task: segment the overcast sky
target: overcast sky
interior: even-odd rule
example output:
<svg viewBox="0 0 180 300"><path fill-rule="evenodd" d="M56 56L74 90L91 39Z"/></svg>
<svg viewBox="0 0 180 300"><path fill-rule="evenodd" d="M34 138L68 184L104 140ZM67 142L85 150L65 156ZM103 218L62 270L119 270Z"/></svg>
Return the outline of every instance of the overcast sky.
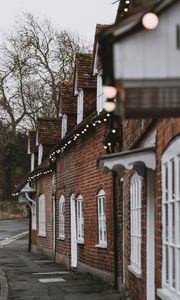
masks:
<svg viewBox="0 0 180 300"><path fill-rule="evenodd" d="M45 17L50 19L53 24L72 31L76 31L92 42L94 37L95 27L97 23L104 24L110 24L114 22L116 14L118 3L111 5L116 0L5 0L1 2L0 17L0 32L5 31L11 27L15 19L15 17L23 12L30 12L37 16L41 18Z"/></svg>

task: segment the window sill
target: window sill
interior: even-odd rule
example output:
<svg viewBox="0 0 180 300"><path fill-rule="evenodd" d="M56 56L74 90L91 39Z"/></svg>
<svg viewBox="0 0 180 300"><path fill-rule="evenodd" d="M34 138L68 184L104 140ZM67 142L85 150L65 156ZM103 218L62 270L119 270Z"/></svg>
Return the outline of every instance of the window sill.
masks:
<svg viewBox="0 0 180 300"><path fill-rule="evenodd" d="M128 267L128 269L136 278L140 279L141 277L141 272L139 272L135 270L134 269L130 264Z"/></svg>
<svg viewBox="0 0 180 300"><path fill-rule="evenodd" d="M165 300L173 300L171 299L175 300L179 300L180 298L179 296L175 294L171 291L165 288L161 289L157 289L157 294L160 299Z"/></svg>
<svg viewBox="0 0 180 300"><path fill-rule="evenodd" d="M83 240L77 240L77 244L81 244L80 245L82 244L83 246L84 242Z"/></svg>
<svg viewBox="0 0 180 300"><path fill-rule="evenodd" d="M65 239L65 237L58 237L58 240L64 241Z"/></svg>
<svg viewBox="0 0 180 300"><path fill-rule="evenodd" d="M107 249L107 244L96 244L95 247L98 248Z"/></svg>
<svg viewBox="0 0 180 300"><path fill-rule="evenodd" d="M46 238L46 234L43 234L39 233L38 236L41 237Z"/></svg>

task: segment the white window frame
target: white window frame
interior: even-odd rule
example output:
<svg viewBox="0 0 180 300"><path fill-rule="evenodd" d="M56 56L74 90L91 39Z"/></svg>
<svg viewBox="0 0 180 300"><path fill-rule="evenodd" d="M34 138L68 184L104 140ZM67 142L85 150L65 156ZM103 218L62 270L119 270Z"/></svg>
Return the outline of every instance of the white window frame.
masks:
<svg viewBox="0 0 180 300"><path fill-rule="evenodd" d="M161 160L162 164L162 219L163 239L162 243L163 247L162 276L162 289L158 289L158 294L161 299L180 299L180 137L178 137L166 150L163 155Z"/></svg>
<svg viewBox="0 0 180 300"><path fill-rule="evenodd" d="M42 193L39 197L39 236L45 237L46 235L46 218L45 203L45 195L43 194Z"/></svg>
<svg viewBox="0 0 180 300"><path fill-rule="evenodd" d="M84 217L83 200L83 196L81 194L77 197L76 201L77 199L77 242L80 243L84 243Z"/></svg>
<svg viewBox="0 0 180 300"><path fill-rule="evenodd" d="M61 139L62 138L66 135L67 131L67 115L65 114L63 114L62 119L61 135Z"/></svg>
<svg viewBox="0 0 180 300"><path fill-rule="evenodd" d="M96 101L97 105L97 112L99 115L102 110L103 112L104 104L104 100L103 85L102 75L102 71L100 71L97 75L97 97Z"/></svg>
<svg viewBox="0 0 180 300"><path fill-rule="evenodd" d="M32 227L31 225L32 230L36 230L36 205L32 203L31 214L32 212L32 225L31 223Z"/></svg>
<svg viewBox="0 0 180 300"><path fill-rule="evenodd" d="M59 201L59 238L61 239L65 239L65 198L62 194Z"/></svg>
<svg viewBox="0 0 180 300"><path fill-rule="evenodd" d="M133 173L135 174L131 177L130 186L130 194L131 200L130 198L131 206L131 256L129 270L130 270L138 277L142 276L141 275L141 245L142 241L141 224L141 217L142 197L142 179L137 173Z"/></svg>
<svg viewBox="0 0 180 300"><path fill-rule="evenodd" d="M84 94L83 89L79 89L78 91L77 102L77 124L79 124L83 119L83 108Z"/></svg>
<svg viewBox="0 0 180 300"><path fill-rule="evenodd" d="M38 164L39 166L42 162L43 154L43 146L41 143L38 147Z"/></svg>
<svg viewBox="0 0 180 300"><path fill-rule="evenodd" d="M95 246L97 247L100 247L107 248L107 235L106 218L106 202L105 191L101 189L97 195L97 199L98 217L98 228L99 244Z"/></svg>

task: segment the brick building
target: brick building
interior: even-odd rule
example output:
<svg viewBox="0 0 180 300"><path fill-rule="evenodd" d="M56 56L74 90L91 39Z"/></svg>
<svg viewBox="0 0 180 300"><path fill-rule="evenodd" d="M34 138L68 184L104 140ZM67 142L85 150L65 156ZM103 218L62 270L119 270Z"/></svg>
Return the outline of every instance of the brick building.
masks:
<svg viewBox="0 0 180 300"><path fill-rule="evenodd" d="M96 30L93 55L78 53L76 57L73 82L60 82L59 119L49 121L53 125L46 128L48 121L42 120L38 123L37 133L29 131L29 152L32 156L31 165L31 173L28 178L32 188L36 182L35 196L36 207L32 224L32 251L42 251L55 260L64 263L67 267L90 272L119 287L125 299L139 300L180 299L180 122L178 106L180 102L180 87L179 83L180 73L180 37L179 22L180 2L175 0L161 1L152 0L148 2L142 0L130 5L125 1L120 2L114 27L97 25ZM105 113L103 109L104 103L103 85L114 85L118 91L117 99L107 99L117 105L115 113ZM142 18L147 11L154 11L159 17L159 26L150 32L142 27ZM33 161L40 162L33 170Z"/></svg>
<svg viewBox="0 0 180 300"><path fill-rule="evenodd" d="M60 82L59 119L37 119L37 130L29 130L28 152L31 156L31 172L26 181L34 189L36 208L32 203L32 242L31 247L32 251L41 251L58 262L62 262L69 268L76 268L83 271L90 272L113 284L114 278L118 276L115 272L114 243L114 223L113 218L114 210L113 201L112 176L103 174L97 167L96 162L99 156L106 153L103 143L111 123L111 116L103 111L102 79L95 80L97 74L93 74L95 59L95 55L81 53L77 53L75 61L74 78L73 82L64 81ZM104 28L98 24L96 38L99 31L99 27ZM101 74L101 69L96 71Z"/></svg>

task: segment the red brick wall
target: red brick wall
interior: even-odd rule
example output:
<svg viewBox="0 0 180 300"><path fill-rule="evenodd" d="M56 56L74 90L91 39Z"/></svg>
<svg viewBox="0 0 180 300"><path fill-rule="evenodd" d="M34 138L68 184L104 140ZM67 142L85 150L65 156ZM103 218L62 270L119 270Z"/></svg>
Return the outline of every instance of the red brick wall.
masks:
<svg viewBox="0 0 180 300"><path fill-rule="evenodd" d="M131 218L130 205L131 207L130 198L130 180L133 173L132 171L125 171L124 182L123 186L124 200L124 214L125 246L125 273L126 289L128 290L131 297L136 300L141 300L146 299L146 227L147 217L146 213L147 207L147 198L145 186L145 179L143 179L142 192L142 207L141 211L142 215L141 224L142 233L141 256L141 263L142 273L141 278L137 278L133 273L127 269L130 264L131 250ZM123 150L125 151L135 147L136 148L140 148L140 142L145 135L147 135L148 128L151 128L152 120L148 120L127 120L123 122Z"/></svg>
<svg viewBox="0 0 180 300"><path fill-rule="evenodd" d="M36 202L37 204L36 208L37 218L37 245L42 248L50 250L52 250L52 196L51 177L51 173L50 175L46 175L38 179L37 184ZM45 194L45 200L46 220L46 237L41 237L38 235L39 231L39 224L38 220L39 212L38 198L41 193ZM33 245L35 241L32 235L33 241Z"/></svg>
<svg viewBox="0 0 180 300"><path fill-rule="evenodd" d="M112 175L104 175L96 166L96 161L100 154L104 153L102 142L104 131L104 124L102 126L85 135L69 148L61 158L57 159L57 219L56 217L58 223L58 202L61 194L64 194L66 202L65 241L57 240L57 251L66 256L70 257L70 204L69 199L71 193L74 193L77 198L78 193L83 195L84 205L84 214L85 240L84 245L78 245L78 261L95 268L111 272L113 271L113 221L112 198ZM98 243L97 208L97 203L96 196L101 187L106 191L106 209L107 231L108 249L99 249L94 246ZM59 225L56 223L57 229Z"/></svg>

